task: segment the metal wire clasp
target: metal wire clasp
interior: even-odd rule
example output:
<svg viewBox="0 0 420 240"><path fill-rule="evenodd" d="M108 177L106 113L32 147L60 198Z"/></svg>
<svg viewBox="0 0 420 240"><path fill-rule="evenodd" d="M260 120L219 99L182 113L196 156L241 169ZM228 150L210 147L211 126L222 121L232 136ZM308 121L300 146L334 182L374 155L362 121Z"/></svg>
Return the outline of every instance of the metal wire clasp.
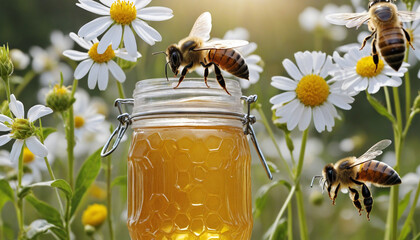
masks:
<svg viewBox="0 0 420 240"><path fill-rule="evenodd" d="M123 113L122 106L122 104L129 104L133 105L134 103L134 99L116 99L114 103L114 106L118 108L119 112L119 114L117 118L119 121L119 123L117 127L113 132L106 143L102 149L101 154L102 157L105 157L111 154L118 146L129 126L130 125L132 124L132 120L131 116L127 113ZM112 140L116 135L116 139L111 149L108 150L110 144Z"/></svg>
<svg viewBox="0 0 420 240"><path fill-rule="evenodd" d="M245 125L244 133L247 135L250 135L251 140L259 156L261 162L266 172L266 173L270 180L274 179L273 178L272 174L268 166L264 156L256 138L255 132L252 126L256 121L256 117L250 114L251 106L251 104L257 101L257 95L252 95L248 96L242 96L241 99L245 101L247 104L247 112L244 116L242 120L243 125Z"/></svg>

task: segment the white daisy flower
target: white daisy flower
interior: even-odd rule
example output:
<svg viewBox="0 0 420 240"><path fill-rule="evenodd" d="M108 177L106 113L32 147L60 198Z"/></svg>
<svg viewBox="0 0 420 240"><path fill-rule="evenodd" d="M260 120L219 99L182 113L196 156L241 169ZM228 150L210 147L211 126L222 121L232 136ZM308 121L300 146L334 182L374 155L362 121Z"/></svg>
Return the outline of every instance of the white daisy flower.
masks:
<svg viewBox="0 0 420 240"><path fill-rule="evenodd" d="M28 117L26 120L24 117L24 107L22 102L18 101L13 94L10 97L9 109L15 117L13 119L0 113L0 131L8 131L9 133L5 135L0 136L0 146L2 146L10 141L13 139L17 140L13 144L10 156L12 162L17 161L21 153L22 148L25 144L31 152L37 156L42 157L46 157L48 153L47 148L40 142L36 136L35 129L33 122L40 118L53 112L51 109L42 105L36 105L30 108L28 112Z"/></svg>
<svg viewBox="0 0 420 240"><path fill-rule="evenodd" d="M301 132L309 127L312 117L317 131L321 132L325 130L331 131L334 124L334 118L340 118L335 107L347 110L351 109L350 103L355 100L341 89L341 85L334 83L330 80L326 80L330 73L335 67L332 62L332 58L321 52L309 52L307 51L295 53L296 65L288 59L283 60L283 65L285 69L292 78L280 76L273 76L271 85L286 92L284 92L271 98L270 101L273 105L272 109L276 110L277 121L280 123L287 123L287 128L292 131L297 125Z"/></svg>
<svg viewBox="0 0 420 240"><path fill-rule="evenodd" d="M346 5L340 6L333 4L328 4L324 6L322 11L310 6L304 9L304 10L299 16L299 23L303 29L309 32L319 31L329 38L333 40L340 41L345 39L347 35L347 31L344 27L332 25L325 20L325 16L332 13L343 12L352 12L351 7Z"/></svg>
<svg viewBox="0 0 420 240"><path fill-rule="evenodd" d="M136 62L141 55L136 51L137 55L133 57L127 54L127 52L121 49L113 50L110 45L101 55L97 52L99 42L95 39L92 41L87 41L73 33L70 33L70 37L80 46L89 52L82 52L74 50L67 50L63 52L63 55L73 60L82 61L76 68L74 74L74 78L81 79L89 72L88 77L88 87L93 90L98 82L98 90L105 90L108 84L109 70L116 80L120 82L124 82L126 78L124 71L121 68L112 58L117 57L129 61Z"/></svg>
<svg viewBox="0 0 420 240"><path fill-rule="evenodd" d="M117 49L123 39L125 48L132 57L137 57L137 47L135 37L132 30L149 45L153 45L162 40L161 36L155 29L151 27L143 20L154 21L160 21L167 20L173 17L172 10L165 7L146 7L152 0L100 0L100 3L92 0L80 0L76 5L86 10L102 16L86 24L80 28L78 35L88 40L93 40L105 32L98 46L98 53L102 54L107 50L108 46L112 44L112 49Z"/></svg>
<svg viewBox="0 0 420 240"><path fill-rule="evenodd" d="M344 55L344 57L340 57L338 53L334 51L333 57L334 61L341 69L334 72L334 80L342 83L343 90L353 90L358 92L366 90L371 94L378 92L380 88L385 86L396 87L400 86L402 82L401 78L407 70L408 63L403 63L398 72L394 70L384 62L382 58L379 58L379 62L377 68L373 61L373 57L371 55L371 48L367 45L361 50L357 47L350 49L349 52Z"/></svg>
<svg viewBox="0 0 420 240"><path fill-rule="evenodd" d="M50 36L51 46L54 50L58 56L61 56L62 52L68 49L69 49L73 48L74 44L73 40L66 34L64 34L60 31L59 30L55 30L51 32Z"/></svg>
<svg viewBox="0 0 420 240"><path fill-rule="evenodd" d="M12 60L14 68L19 70L23 70L24 69L29 65L30 61L30 59L28 55L24 53L19 49L11 49L9 55L11 60Z"/></svg>
<svg viewBox="0 0 420 240"><path fill-rule="evenodd" d="M98 113L98 108L90 102L89 95L84 91L79 90L79 91L75 93L75 98L76 100L73 106L74 110L75 135L77 139L80 139L85 131L96 133L96 132L100 131L101 125L105 120L105 116Z"/></svg>
<svg viewBox="0 0 420 240"><path fill-rule="evenodd" d="M45 49L38 46L34 46L30 48L29 52L33 59L32 62L32 67L34 71L40 75L40 81L42 86L48 86L57 84L60 80L61 73L63 74L63 78L64 84L70 80L72 73L72 69L66 64L60 61L60 57L52 47Z"/></svg>

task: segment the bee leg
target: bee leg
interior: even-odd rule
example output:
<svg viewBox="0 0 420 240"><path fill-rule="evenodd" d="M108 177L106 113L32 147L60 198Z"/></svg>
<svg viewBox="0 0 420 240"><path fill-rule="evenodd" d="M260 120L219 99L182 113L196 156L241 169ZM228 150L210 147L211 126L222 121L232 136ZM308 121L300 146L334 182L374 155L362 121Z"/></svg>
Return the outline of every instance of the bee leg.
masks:
<svg viewBox="0 0 420 240"><path fill-rule="evenodd" d="M366 37L363 41L361 48L358 50L362 50L366 44L367 41L374 36L375 33L376 35L376 31L372 32L372 34Z"/></svg>
<svg viewBox="0 0 420 240"><path fill-rule="evenodd" d="M340 182L335 189L334 194L332 200L333 201L333 205L335 205L335 201L338 195L338 191L340 190Z"/></svg>
<svg viewBox="0 0 420 240"><path fill-rule="evenodd" d="M185 77L186 73L187 74L189 67L190 69L193 65L193 62L189 63L191 64L186 65L183 69L181 73L181 76L179 80L177 85L173 88L175 89L176 88L178 88L178 87Z"/></svg>
<svg viewBox="0 0 420 240"><path fill-rule="evenodd" d="M354 205L358 210L360 216L361 214L362 208L361 204L359 200L359 194L357 190L350 187L347 188L350 190L350 197L352 200Z"/></svg>
<svg viewBox="0 0 420 240"><path fill-rule="evenodd" d="M215 64L213 63L215 71L216 78L219 84L226 92L227 93L230 95L231 95L226 88L225 80L224 79L221 73L221 71L219 67Z"/></svg>
<svg viewBox="0 0 420 240"><path fill-rule="evenodd" d="M373 199L371 195L371 193L369 189L366 184L363 183L353 179L354 178L350 178L353 182L359 185L362 185L362 195L364 199L363 200L364 205L367 213L367 218L370 222L370 220L369 216L372 209L373 203Z"/></svg>
<svg viewBox="0 0 420 240"><path fill-rule="evenodd" d="M372 42L372 55L375 66L375 73L378 67L379 59L379 55L376 48L376 37L375 37Z"/></svg>
<svg viewBox="0 0 420 240"><path fill-rule="evenodd" d="M407 41L413 50L415 50L415 49L412 44L410 35L403 27L402 29L405 35L405 37Z"/></svg>
<svg viewBox="0 0 420 240"><path fill-rule="evenodd" d="M209 73L208 67L209 68L213 63L206 64L202 62L200 62L203 67L205 68L204 73L204 80L207 87L210 88L207 82L207 78Z"/></svg>

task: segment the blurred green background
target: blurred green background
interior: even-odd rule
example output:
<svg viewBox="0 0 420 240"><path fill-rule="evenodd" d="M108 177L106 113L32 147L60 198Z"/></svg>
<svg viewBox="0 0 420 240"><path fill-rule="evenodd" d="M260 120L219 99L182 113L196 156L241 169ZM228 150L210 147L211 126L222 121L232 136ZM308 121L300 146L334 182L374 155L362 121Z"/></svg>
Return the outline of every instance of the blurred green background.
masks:
<svg viewBox="0 0 420 240"><path fill-rule="evenodd" d="M288 76L281 63L286 57L294 61L293 54L298 51L319 50L331 55L338 46L355 42L359 31L368 29L364 26L361 30L347 29L347 37L342 41L335 41L328 38L321 38L322 48L316 49L317 36L312 32L304 31L298 22L298 16L306 7L311 6L320 10L328 3L352 5L348 0L302 0L296 1L284 0L180 0L176 1L154 0L149 6L163 6L171 8L175 16L168 21L148 23L163 36L163 41L151 47L140 40L138 46L142 55L136 68L130 72L124 85L126 94L130 97L136 81L149 78L164 77L164 56L152 56L151 53L165 50L169 44L177 42L188 34L196 18L204 11L209 11L213 18L211 36L220 38L229 30L239 27L245 27L250 33L249 41L259 44L255 53L262 57L264 70L258 83L245 90L244 94L257 94L267 116L271 118L271 105L268 100L280 91L270 86L271 77L277 75ZM376 113L368 103L363 92L355 97L355 101L350 111L340 112L342 120L337 122L332 132L325 132L321 134L311 131L301 184L307 200L305 207L310 235L310 239L382 239L388 204L389 189L380 189L373 187L373 195L375 202L370 223L363 215L359 217L349 198L344 194L339 194L336 205L332 205L326 193L321 196L322 202L316 205L311 199L318 197L321 191L317 184L312 190L309 186L312 175L321 173L323 164L335 161L350 154L358 156L379 140L386 138L393 139L392 127L385 118ZM70 32L77 32L80 27L97 16L77 7L74 0L2 0L0 8L0 44L8 43L10 48L18 48L27 53L30 47L36 45L44 48L50 45L49 37L52 30L59 30L66 34ZM264 233L272 223L287 194L286 190L278 186L271 191L265 210L254 222L253 239L261 239ZM400 176L414 171L419 164L420 128L417 116L409 133L403 150ZM256 159L253 169L253 192L268 181ZM115 223L120 219L119 215L125 206L125 189L115 191ZM274 148L269 141L263 141L263 149L269 159L281 168L277 178L284 178L281 163L269 150ZM416 77L420 64L410 67L412 96L416 96L420 86L420 80ZM38 83L34 80L23 94L22 102L33 102L27 106L36 104L36 94L30 89L37 89ZM109 88L106 92L88 90L90 94L104 97L110 107L116 96ZM355 146L350 153L343 152L339 147L342 139L354 139ZM121 220L116 231L122 240L128 238L125 223ZM258 127L258 137L264 139L266 135L264 128ZM374 96L384 103L383 90ZM79 82L81 88L87 89L86 78ZM293 132L292 136L299 142L300 132ZM298 224L295 216L295 237L298 237ZM82 233L75 232L77 239L86 239ZM5 209L2 215L4 220L11 210ZM276 131L279 141L283 142L281 131ZM420 212L416 211L415 219L420 219ZM106 225L102 231L106 240ZM420 224L418 220L416 228L420 230ZM81 226L74 227L81 232ZM386 150L392 151L393 145ZM109 121L116 123L112 117ZM77 218L74 224L79 225ZM403 96L403 88L399 88ZM112 88L116 83L110 83Z"/></svg>

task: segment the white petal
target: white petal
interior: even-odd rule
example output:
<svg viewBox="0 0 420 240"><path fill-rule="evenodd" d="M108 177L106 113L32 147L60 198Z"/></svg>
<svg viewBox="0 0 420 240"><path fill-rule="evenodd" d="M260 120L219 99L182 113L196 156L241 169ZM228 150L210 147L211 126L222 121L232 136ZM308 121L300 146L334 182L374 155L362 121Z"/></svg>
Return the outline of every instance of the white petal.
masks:
<svg viewBox="0 0 420 240"><path fill-rule="evenodd" d="M123 59L129 61L134 62L138 61L136 60L141 57L141 55L138 51L137 54L134 58L125 51L117 49L115 52L116 56Z"/></svg>
<svg viewBox="0 0 420 240"><path fill-rule="evenodd" d="M126 76L124 72L119 65L112 60L111 60L107 63L110 71L114 78L120 82L124 82L126 78Z"/></svg>
<svg viewBox="0 0 420 240"><path fill-rule="evenodd" d="M165 7L148 7L146 8L140 9L137 14L137 18L138 17L144 20L153 21L162 21L170 19L173 17L173 13L172 9Z"/></svg>
<svg viewBox="0 0 420 240"><path fill-rule="evenodd" d="M348 110L351 109L351 105L348 104L354 101L354 99L353 98L347 95L341 94L332 93L328 96L328 100L333 104L338 107L342 109Z"/></svg>
<svg viewBox="0 0 420 240"><path fill-rule="evenodd" d="M122 33L122 26L118 24L115 24L107 31L101 39L98 46L97 50L98 54L103 54L106 50L108 47L108 46L112 44L112 49L117 49L121 41Z"/></svg>
<svg viewBox="0 0 420 240"><path fill-rule="evenodd" d="M101 3L109 7L113 6L112 5L115 1L116 0L99 0Z"/></svg>
<svg viewBox="0 0 420 240"><path fill-rule="evenodd" d="M0 136L0 146L2 146L9 142L12 138L12 135L14 134L8 134Z"/></svg>
<svg viewBox="0 0 420 240"><path fill-rule="evenodd" d="M325 130L325 123L323 115L319 107L315 107L314 109L313 107L313 113L314 123L315 127L318 132L321 132Z"/></svg>
<svg viewBox="0 0 420 240"><path fill-rule="evenodd" d="M23 140L19 140L17 139L14 143L11 150L10 155L10 159L12 163L14 162L18 162L19 157L21 153L21 152L24 142Z"/></svg>
<svg viewBox="0 0 420 240"><path fill-rule="evenodd" d="M379 90L381 86L382 85L378 82L376 77L371 77L373 78L370 78L369 82L368 93L373 94L379 91Z"/></svg>
<svg viewBox="0 0 420 240"><path fill-rule="evenodd" d="M24 117L24 108L23 103L17 100L16 99L13 93L12 95L11 93L10 98L9 108L13 114L16 118L20 118L23 119Z"/></svg>
<svg viewBox="0 0 420 240"><path fill-rule="evenodd" d="M321 67L323 66L326 59L326 54L324 53L318 52L314 52L313 55L313 69L315 74L320 74Z"/></svg>
<svg viewBox="0 0 420 240"><path fill-rule="evenodd" d="M328 131L332 131L331 130L334 125L334 119L333 114L329 112L329 107L325 106L327 105L331 105L331 104L327 102L328 103L324 103L321 107L320 105L320 109L323 115L325 122Z"/></svg>
<svg viewBox="0 0 420 240"><path fill-rule="evenodd" d="M89 57L88 53L84 52L82 52L74 50L67 50L63 52L63 55L73 60L79 61L84 60L88 58L90 58Z"/></svg>
<svg viewBox="0 0 420 240"><path fill-rule="evenodd" d="M397 77L391 77L393 78L388 78L386 82L383 83L383 87L384 86L399 87L402 83L402 82L401 78Z"/></svg>
<svg viewBox="0 0 420 240"><path fill-rule="evenodd" d="M366 90L366 89L368 86L369 81L368 78L363 78L361 82L358 85L354 86L354 90L357 91L362 91Z"/></svg>
<svg viewBox="0 0 420 240"><path fill-rule="evenodd" d="M334 69L335 71L336 66L332 63L332 58L331 56L327 56L326 60L319 74L321 77L325 79Z"/></svg>
<svg viewBox="0 0 420 240"><path fill-rule="evenodd" d="M4 124L0 122L0 132L9 131L11 131L11 128L8 127Z"/></svg>
<svg viewBox="0 0 420 240"><path fill-rule="evenodd" d="M125 25L124 30L124 38L123 36L124 41L124 45L126 49L130 56L135 57L137 56L137 46L135 37L131 29L128 25Z"/></svg>
<svg viewBox="0 0 420 240"><path fill-rule="evenodd" d="M148 5L151 1L152 0L136 0L135 5L137 10L138 10Z"/></svg>
<svg viewBox="0 0 420 240"><path fill-rule="evenodd" d="M9 117L5 115L1 114L0 115L0 122L5 123L3 122L7 122L12 123L14 121Z"/></svg>
<svg viewBox="0 0 420 240"><path fill-rule="evenodd" d="M106 90L108 83L109 78L109 74L108 70L107 65L106 63L101 63L103 64L99 64L98 82L98 86L99 90L103 91Z"/></svg>
<svg viewBox="0 0 420 240"><path fill-rule="evenodd" d="M302 78L303 77L301 73L294 63L288 59L284 59L282 63L285 69L292 78L298 81L300 81Z"/></svg>
<svg viewBox="0 0 420 240"><path fill-rule="evenodd" d="M99 65L100 64L94 63L89 73L88 78L88 86L90 89L94 89L98 80Z"/></svg>
<svg viewBox="0 0 420 240"><path fill-rule="evenodd" d="M46 147L34 136L30 136L32 137L27 138L25 142L28 149L35 155L44 158L42 157L46 157L48 155L48 151Z"/></svg>
<svg viewBox="0 0 420 240"><path fill-rule="evenodd" d="M113 23L113 21L109 16L105 16L93 20L84 25L79 29L78 34L79 36L83 37L87 41L95 39L97 37L107 30L109 26Z"/></svg>
<svg viewBox="0 0 420 240"><path fill-rule="evenodd" d="M94 62L92 59L89 59L82 61L76 68L74 72L74 78L76 79L80 79L84 77L89 71L91 67Z"/></svg>
<svg viewBox="0 0 420 240"><path fill-rule="evenodd" d="M78 45L87 50L89 50L90 49L92 45L91 42L89 42L85 40L76 34L72 32L69 35L71 39L73 39Z"/></svg>
<svg viewBox="0 0 420 240"><path fill-rule="evenodd" d="M303 104L298 104L295 111L294 110L292 114L291 112L291 116L288 122L287 123L288 130L291 130L295 128L298 124L300 120L300 119L305 107Z"/></svg>
<svg viewBox="0 0 420 240"><path fill-rule="evenodd" d="M274 76L273 78L272 76L272 81L271 85L281 90L289 91L294 90L295 90L297 86L297 82L289 78L281 76Z"/></svg>
<svg viewBox="0 0 420 240"><path fill-rule="evenodd" d="M307 129L309 125L312 115L312 109L309 107L307 107L305 106L301 117L298 126L300 131L303 131Z"/></svg>
<svg viewBox="0 0 420 240"><path fill-rule="evenodd" d="M93 13L95 13L99 15L109 15L110 13L110 9L94 1L88 0L79 0L80 3L76 3L77 6Z"/></svg>
<svg viewBox="0 0 420 240"><path fill-rule="evenodd" d="M307 51L303 52L298 52L294 54L296 61L296 62L301 72L304 76L312 73L313 61L311 53Z"/></svg>
<svg viewBox="0 0 420 240"><path fill-rule="evenodd" d="M34 122L35 121L39 118L40 118L53 112L54 111L50 108L42 105L36 105L32 107L28 110L28 119L30 122Z"/></svg>
<svg viewBox="0 0 420 240"><path fill-rule="evenodd" d="M279 94L275 96L270 99L270 103L274 104L272 105L282 104L286 103L292 100L296 97L296 93L294 92L285 92L280 94Z"/></svg>
<svg viewBox="0 0 420 240"><path fill-rule="evenodd" d="M155 29L151 27L146 23L145 22L138 19L137 19L131 23L133 28L140 38L141 38L147 43L150 45L154 45L156 41L161 41L162 39L161 35Z"/></svg>

